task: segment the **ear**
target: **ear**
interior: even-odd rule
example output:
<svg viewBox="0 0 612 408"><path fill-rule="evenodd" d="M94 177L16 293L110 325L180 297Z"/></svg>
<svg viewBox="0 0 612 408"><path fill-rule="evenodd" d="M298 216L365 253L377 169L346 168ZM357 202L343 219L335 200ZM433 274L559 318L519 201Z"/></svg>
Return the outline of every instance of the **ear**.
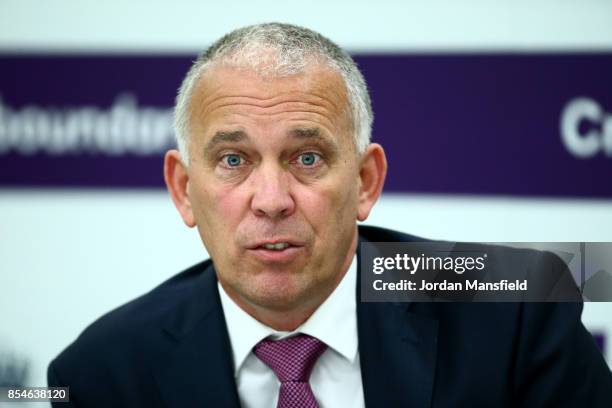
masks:
<svg viewBox="0 0 612 408"><path fill-rule="evenodd" d="M367 147L366 151L362 154L359 177L360 177L360 183L358 213L357 219L362 222L368 217L370 212L381 193L386 176L387 168L387 162L384 150L379 144L373 143Z"/></svg>
<svg viewBox="0 0 612 408"><path fill-rule="evenodd" d="M195 227L195 220L191 203L189 198L188 189L189 178L186 166L183 164L180 153L176 150L169 150L166 154L164 160L164 178L171 197L185 224L189 227Z"/></svg>

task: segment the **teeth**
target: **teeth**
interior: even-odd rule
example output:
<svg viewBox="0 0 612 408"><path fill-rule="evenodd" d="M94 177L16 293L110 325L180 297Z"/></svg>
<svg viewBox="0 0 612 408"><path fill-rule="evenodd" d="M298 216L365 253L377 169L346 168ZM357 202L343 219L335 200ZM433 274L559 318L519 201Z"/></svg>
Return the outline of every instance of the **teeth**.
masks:
<svg viewBox="0 0 612 408"><path fill-rule="evenodd" d="M286 248L290 245L287 243L277 243L273 244L263 244L264 248L271 250L281 250Z"/></svg>

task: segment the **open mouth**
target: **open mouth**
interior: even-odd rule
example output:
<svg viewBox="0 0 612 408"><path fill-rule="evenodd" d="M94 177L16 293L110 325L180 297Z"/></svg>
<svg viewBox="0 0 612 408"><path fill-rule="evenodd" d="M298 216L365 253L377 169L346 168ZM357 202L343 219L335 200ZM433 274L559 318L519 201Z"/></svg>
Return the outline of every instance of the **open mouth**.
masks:
<svg viewBox="0 0 612 408"><path fill-rule="evenodd" d="M291 246L291 244L284 242L281 242L277 243L268 243L264 244L259 247L260 248L271 250L275 250L278 251L283 250Z"/></svg>
<svg viewBox="0 0 612 408"><path fill-rule="evenodd" d="M303 246L288 240L281 240L274 242L265 242L257 244L249 248L249 253L261 262L268 263L285 263L293 261L303 253Z"/></svg>

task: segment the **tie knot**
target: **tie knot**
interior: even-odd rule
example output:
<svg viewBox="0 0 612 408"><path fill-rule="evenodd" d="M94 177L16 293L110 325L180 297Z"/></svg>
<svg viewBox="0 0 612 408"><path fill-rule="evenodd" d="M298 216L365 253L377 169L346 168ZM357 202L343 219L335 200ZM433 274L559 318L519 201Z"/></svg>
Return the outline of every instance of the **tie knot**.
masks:
<svg viewBox="0 0 612 408"><path fill-rule="evenodd" d="M308 382L312 370L317 360L327 348L326 344L311 336L301 334L296 336L277 341L265 339L258 343L253 350L254 354L263 362L274 371L281 383L288 382Z"/></svg>

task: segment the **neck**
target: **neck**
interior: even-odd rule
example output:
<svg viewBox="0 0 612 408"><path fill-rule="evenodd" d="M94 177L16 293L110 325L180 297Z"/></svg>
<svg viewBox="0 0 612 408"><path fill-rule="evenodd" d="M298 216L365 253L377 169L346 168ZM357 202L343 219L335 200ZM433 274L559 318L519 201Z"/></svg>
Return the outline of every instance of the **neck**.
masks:
<svg viewBox="0 0 612 408"><path fill-rule="evenodd" d="M264 313L256 313L259 312L253 309L254 313L248 313L263 324L277 331L289 332L293 331L309 319L316 310L318 306L314 308L310 308L298 311L274 312L267 311Z"/></svg>

